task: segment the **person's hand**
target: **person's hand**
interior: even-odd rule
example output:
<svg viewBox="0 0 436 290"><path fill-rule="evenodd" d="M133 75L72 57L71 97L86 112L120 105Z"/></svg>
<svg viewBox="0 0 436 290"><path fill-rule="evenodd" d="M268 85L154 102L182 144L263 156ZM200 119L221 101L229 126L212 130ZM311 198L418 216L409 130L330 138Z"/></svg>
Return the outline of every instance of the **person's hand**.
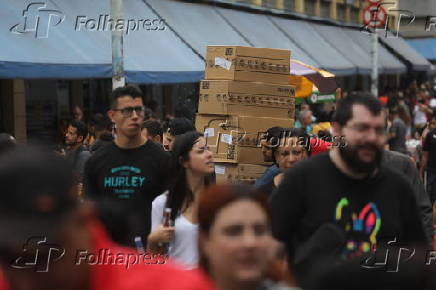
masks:
<svg viewBox="0 0 436 290"><path fill-rule="evenodd" d="M148 238L149 242L156 244L165 243L170 243L174 236L175 227L165 227L161 225L157 228L152 232L150 234Z"/></svg>

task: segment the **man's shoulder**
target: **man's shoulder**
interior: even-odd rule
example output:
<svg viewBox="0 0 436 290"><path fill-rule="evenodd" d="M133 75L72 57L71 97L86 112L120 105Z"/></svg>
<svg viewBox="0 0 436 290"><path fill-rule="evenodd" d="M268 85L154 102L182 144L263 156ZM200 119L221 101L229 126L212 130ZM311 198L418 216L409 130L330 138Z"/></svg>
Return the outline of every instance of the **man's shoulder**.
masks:
<svg viewBox="0 0 436 290"><path fill-rule="evenodd" d="M329 169L329 165L331 162L328 152L322 153L310 157L304 160L299 162L292 167L286 171L285 176L292 176L300 178L306 176L319 176L317 175L320 171L323 172L327 172Z"/></svg>
<svg viewBox="0 0 436 290"><path fill-rule="evenodd" d="M324 152L324 153L317 154L297 163L293 168L297 168L300 170L311 170L317 168L322 168L329 165L330 162L331 164L331 160L328 152Z"/></svg>
<svg viewBox="0 0 436 290"><path fill-rule="evenodd" d="M398 169L400 169L407 166L411 164L411 161L409 157L405 154L396 151L386 150L383 153L382 161L382 165L386 167Z"/></svg>
<svg viewBox="0 0 436 290"><path fill-rule="evenodd" d="M405 173L400 171L402 170L401 169L397 169L391 166L386 166L384 163L380 168L379 176L384 183L391 187L395 187L400 190L406 189L408 188L412 189L410 183L404 175Z"/></svg>
<svg viewBox="0 0 436 290"><path fill-rule="evenodd" d="M95 151L92 154L91 152L88 160L87 163L88 167L95 164L99 164L104 163L103 160L106 162L108 161L110 157L114 156L115 151L116 147L113 143L113 142L108 144L103 147L99 148L99 150Z"/></svg>

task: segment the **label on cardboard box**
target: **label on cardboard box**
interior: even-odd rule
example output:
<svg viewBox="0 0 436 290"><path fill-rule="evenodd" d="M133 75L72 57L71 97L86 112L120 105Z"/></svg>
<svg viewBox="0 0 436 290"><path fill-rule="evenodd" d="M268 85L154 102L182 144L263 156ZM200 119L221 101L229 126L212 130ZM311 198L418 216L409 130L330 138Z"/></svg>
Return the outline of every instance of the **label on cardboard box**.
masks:
<svg viewBox="0 0 436 290"><path fill-rule="evenodd" d="M218 174L225 174L225 166L215 165L215 173Z"/></svg>
<svg viewBox="0 0 436 290"><path fill-rule="evenodd" d="M232 136L228 134L222 134L221 137L221 142L226 143L230 145L232 145Z"/></svg>
<svg viewBox="0 0 436 290"><path fill-rule="evenodd" d="M204 132L204 136L205 138L209 137L213 137L215 136L214 132L214 128L206 128Z"/></svg>
<svg viewBox="0 0 436 290"><path fill-rule="evenodd" d="M230 70L232 63L232 62L227 60L223 58L217 57L215 57L215 65L218 66L219 66L225 69Z"/></svg>

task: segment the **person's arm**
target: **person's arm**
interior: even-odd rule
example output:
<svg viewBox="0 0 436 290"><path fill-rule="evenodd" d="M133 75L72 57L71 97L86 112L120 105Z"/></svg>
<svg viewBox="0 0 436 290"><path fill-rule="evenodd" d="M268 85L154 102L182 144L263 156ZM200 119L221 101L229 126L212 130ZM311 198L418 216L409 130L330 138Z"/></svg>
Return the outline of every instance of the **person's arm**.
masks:
<svg viewBox="0 0 436 290"><path fill-rule="evenodd" d="M284 242L289 248L293 242L293 237L303 215L304 203L304 176L300 169L300 166L297 165L286 172L282 182L275 192L274 191L271 197L272 217L272 228L273 236L280 241Z"/></svg>
<svg viewBox="0 0 436 290"><path fill-rule="evenodd" d="M151 231L147 239L147 250L154 253L164 253L165 249L164 244L168 244L172 239L174 234L174 227L163 227L162 222L164 208L166 201L165 194L160 196L159 196L154 200L152 204L151 221Z"/></svg>
<svg viewBox="0 0 436 290"><path fill-rule="evenodd" d="M428 245L428 241L424 231L422 220L419 213L419 209L417 203L412 187L407 182L403 188L403 192L399 195L400 203L400 211L402 220L403 232L404 233L402 242L412 244L423 246L423 247Z"/></svg>
<svg viewBox="0 0 436 290"><path fill-rule="evenodd" d="M96 198L98 195L97 179L97 175L95 175L95 172L93 159L88 159L84 166L83 183L84 191L86 196L92 198Z"/></svg>
<svg viewBox="0 0 436 290"><path fill-rule="evenodd" d="M424 178L424 173L427 167L428 163L428 151L422 151L421 159L420 170L420 175L423 180Z"/></svg>
<svg viewBox="0 0 436 290"><path fill-rule="evenodd" d="M392 126L389 129L388 138L389 140L395 138L397 135L398 127L398 123L394 122L392 122Z"/></svg>
<svg viewBox="0 0 436 290"><path fill-rule="evenodd" d="M79 153L76 165L76 170L80 177L80 181L83 182L83 180L85 165L86 163L91 156L91 155L90 151L84 150L86 151L82 151Z"/></svg>
<svg viewBox="0 0 436 290"><path fill-rule="evenodd" d="M433 209L428 195L425 190L422 180L420 179L418 171L415 165L409 160L406 167L404 171L407 177L409 177L412 184L413 189L421 216L424 228L425 233L429 244L433 244Z"/></svg>

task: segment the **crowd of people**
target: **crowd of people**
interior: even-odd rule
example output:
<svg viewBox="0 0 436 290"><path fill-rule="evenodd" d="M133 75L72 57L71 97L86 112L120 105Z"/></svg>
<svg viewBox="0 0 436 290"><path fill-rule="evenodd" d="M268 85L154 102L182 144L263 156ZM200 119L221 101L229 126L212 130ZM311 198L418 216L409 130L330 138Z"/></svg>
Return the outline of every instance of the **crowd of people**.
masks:
<svg viewBox="0 0 436 290"><path fill-rule="evenodd" d="M87 125L79 108L65 130L64 143L55 153L43 148L19 147L11 135L0 133L0 289L215 289L219 290L296 289L433 289L436 283L428 254L433 248L433 206L436 196L436 124L434 91L427 86L417 89L416 104L410 90L386 102L365 93L354 93L338 98L337 103L318 107L302 104L299 108L294 128L273 127L264 132L260 145L264 160L272 163L254 185L216 185L214 160L205 134L196 131L191 119L180 117L160 122L152 111L144 106L142 91L131 85L114 89L107 115L96 114ZM413 254L404 260L395 247L413 250ZM411 140L421 138L418 148L411 149Z"/></svg>

